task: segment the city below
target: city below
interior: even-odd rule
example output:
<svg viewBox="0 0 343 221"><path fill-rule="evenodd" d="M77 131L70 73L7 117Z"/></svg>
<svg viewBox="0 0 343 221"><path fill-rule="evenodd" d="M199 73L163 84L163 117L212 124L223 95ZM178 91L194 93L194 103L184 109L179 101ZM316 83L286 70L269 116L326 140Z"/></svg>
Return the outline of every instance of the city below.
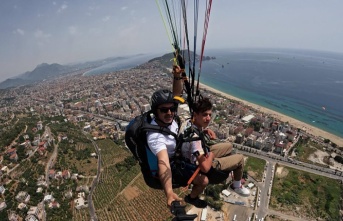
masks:
<svg viewBox="0 0 343 221"><path fill-rule="evenodd" d="M126 149L123 141L126 127L131 119L150 109L150 97L154 91L163 88L171 88L172 77L169 69L164 67L157 59L134 68L101 75L84 76L82 70L31 85L14 87L0 91L0 170L0 220L165 220L172 216L166 207L163 191L147 190L141 186L142 178L137 164L130 169L130 154ZM246 198L225 191L221 193L223 203L222 210L206 209L205 220L340 220L342 212L341 203L343 172L342 164L343 160L342 148L325 137L315 136L311 133L237 101L229 99L207 88L199 88L202 96L210 98L214 105L213 120L209 127L214 131L220 140L232 142L236 151L246 156L248 166L251 159L263 160L262 170L247 167L246 185L250 185L252 195ZM298 200L298 210L292 211L285 209L293 207L291 201L281 201L274 189L274 182L281 182L280 174L291 173L292 169L336 181L341 195L333 197L329 193L324 208L316 208L309 206L309 210L302 210L304 206ZM180 105L178 113L182 121L190 117L187 105ZM198 220L203 219L205 211L190 206L189 213L198 213ZM302 175L302 181L305 186L312 181L318 184L318 180ZM141 209L142 205L136 201L144 196L147 208L145 212ZM308 212L314 210L322 211L321 214ZM291 188L291 184L282 186L284 189ZM331 205L335 201L338 196L338 205ZM157 200L146 199L157 196Z"/></svg>

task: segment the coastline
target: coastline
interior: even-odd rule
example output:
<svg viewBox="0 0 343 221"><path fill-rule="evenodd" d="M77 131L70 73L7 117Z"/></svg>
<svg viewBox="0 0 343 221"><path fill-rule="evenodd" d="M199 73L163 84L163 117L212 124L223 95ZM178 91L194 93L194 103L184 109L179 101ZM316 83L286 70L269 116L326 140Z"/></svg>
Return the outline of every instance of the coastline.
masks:
<svg viewBox="0 0 343 221"><path fill-rule="evenodd" d="M206 85L202 83L199 83L200 87L221 95L226 98L238 101L245 105L250 106L253 108L262 112L270 115L277 119L278 119L284 122L288 122L292 125L297 128L300 128L315 136L322 137L328 139L334 143L338 145L336 146L342 147L343 145L343 138L308 124L288 116L267 108L261 106L244 100L233 96Z"/></svg>

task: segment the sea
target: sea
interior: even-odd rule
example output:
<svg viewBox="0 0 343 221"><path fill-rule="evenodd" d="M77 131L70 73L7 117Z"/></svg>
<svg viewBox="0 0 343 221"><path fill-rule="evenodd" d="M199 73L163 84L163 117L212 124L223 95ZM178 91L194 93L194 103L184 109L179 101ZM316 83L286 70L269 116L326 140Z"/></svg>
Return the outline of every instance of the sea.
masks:
<svg viewBox="0 0 343 221"><path fill-rule="evenodd" d="M343 54L339 53L306 50L286 49L247 49L209 49L205 51L206 56L216 57L215 59L203 61L201 71L199 71L199 65L196 65L195 75L200 75L200 82L211 87L223 92L258 105L271 109L314 126L343 138ZM131 66L126 64L125 69Z"/></svg>
<svg viewBox="0 0 343 221"><path fill-rule="evenodd" d="M162 56L159 54L155 54L149 53L151 54L143 54L131 56L123 57L113 62L108 63L99 67L92 69L88 71L83 74L84 76L97 75L122 70L129 69L149 61L150 60L156 57Z"/></svg>

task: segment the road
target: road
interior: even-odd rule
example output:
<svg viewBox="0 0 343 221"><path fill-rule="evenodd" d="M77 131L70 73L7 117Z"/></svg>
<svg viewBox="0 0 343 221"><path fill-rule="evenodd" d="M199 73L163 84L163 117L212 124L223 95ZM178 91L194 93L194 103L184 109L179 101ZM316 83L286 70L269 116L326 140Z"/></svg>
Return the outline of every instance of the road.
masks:
<svg viewBox="0 0 343 221"><path fill-rule="evenodd" d="M96 177L93 181L91 187L88 197L88 205L90 213L91 221L98 221L98 219L96 215L94 205L92 199L93 192L95 189L97 184L99 183L101 166L101 150L97 145L92 139L86 138L89 139L91 141L96 151L98 158L97 163L97 173ZM86 137L86 133L84 131L84 133Z"/></svg>
<svg viewBox="0 0 343 221"><path fill-rule="evenodd" d="M43 135L46 135L50 138L48 139L53 139L52 142L54 148L53 152L48 161L45 168L45 179L47 186L46 190L48 190L49 184L49 170L52 168L55 161L57 157L58 149L58 144L56 144L51 133L51 131L49 127L47 126L45 126L45 133L44 131Z"/></svg>
<svg viewBox="0 0 343 221"><path fill-rule="evenodd" d="M302 162L288 158L286 153L285 157L275 154L258 150L250 147L237 144L234 144L234 147L241 151L245 155L252 156L266 160L268 166L266 167L265 174L263 181L256 184L258 186L257 197L257 201L259 198L260 204L255 211L254 211L258 218L262 218L269 214L270 215L274 214L284 219L298 221L303 221L306 219L299 217L295 217L288 215L269 209L269 197L272 186L275 164L277 163L281 165L316 174L334 179L340 179L343 183L343 172L328 168L322 167L312 164ZM98 153L99 158L98 163L98 169L97 178L93 182L91 192L99 181L100 167L101 157L97 147L94 141L92 141ZM92 192L88 196L89 207L92 219L97 221L91 198ZM114 122L113 118L108 117L99 115L94 115L95 117L105 119ZM212 117L215 118L215 115Z"/></svg>
<svg viewBox="0 0 343 221"><path fill-rule="evenodd" d="M266 160L266 165L264 173L262 182L255 183L258 188L257 195L257 203L258 205L254 213L258 216L253 217L257 220L268 215L276 215L282 218L282 219L298 221L307 221L302 217L296 217L284 214L280 212L269 209L270 194L267 193L271 190L274 175L275 165L277 163L280 165L294 168L300 170L316 174L343 181L343 178L341 174L335 173L339 175L332 174L334 170L327 168L322 168L314 165L296 161L291 161L287 158L257 150L246 146L234 144L238 151L236 151L248 156L252 156L258 158ZM258 201L260 201L259 205Z"/></svg>
<svg viewBox="0 0 343 221"><path fill-rule="evenodd" d="M234 147L235 147L243 153L243 154L253 156L259 158L264 159L267 161L276 162L296 169L305 171L313 173L335 179L338 179L343 181L343 175L342 171L338 171L334 169L322 167L317 165L312 164L299 161L295 160L275 154L270 153L259 150L246 146L235 144L234 143Z"/></svg>

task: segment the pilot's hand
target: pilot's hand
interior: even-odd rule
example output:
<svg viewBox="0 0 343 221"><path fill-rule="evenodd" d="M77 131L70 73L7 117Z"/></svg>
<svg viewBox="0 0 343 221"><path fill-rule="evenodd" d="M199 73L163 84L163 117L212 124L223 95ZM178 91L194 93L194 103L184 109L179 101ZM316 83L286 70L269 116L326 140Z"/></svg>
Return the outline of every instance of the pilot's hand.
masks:
<svg viewBox="0 0 343 221"><path fill-rule="evenodd" d="M173 192L172 194L171 192L171 194L167 196L167 205L170 209L171 207L171 205L173 201L182 201L182 197L181 199L177 194Z"/></svg>

